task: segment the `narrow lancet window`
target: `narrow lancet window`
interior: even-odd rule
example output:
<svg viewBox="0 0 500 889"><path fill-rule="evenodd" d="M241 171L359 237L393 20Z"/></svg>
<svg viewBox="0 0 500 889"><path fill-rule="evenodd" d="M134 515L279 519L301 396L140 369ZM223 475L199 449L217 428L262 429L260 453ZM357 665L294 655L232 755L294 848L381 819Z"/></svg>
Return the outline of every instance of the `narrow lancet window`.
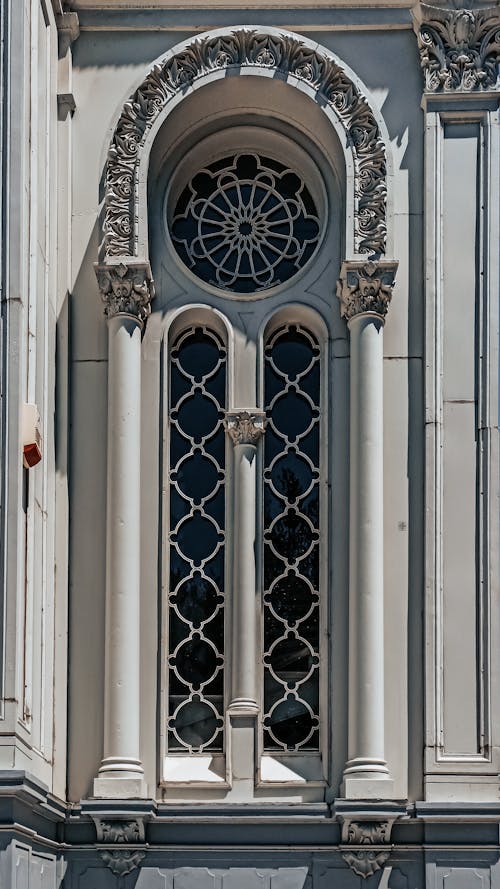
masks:
<svg viewBox="0 0 500 889"><path fill-rule="evenodd" d="M170 433L169 466L170 493L168 655L168 751L190 753L214 752L223 750L224 672L225 459L226 349L218 334L204 327L194 325L177 337L172 346L170 372Z"/></svg>
<svg viewBox="0 0 500 889"><path fill-rule="evenodd" d="M265 438L264 477L264 749L285 752L319 750L319 671L320 555L319 551L320 489L320 347L312 333L298 324L285 324L272 333L265 346L265 403L268 420Z"/></svg>

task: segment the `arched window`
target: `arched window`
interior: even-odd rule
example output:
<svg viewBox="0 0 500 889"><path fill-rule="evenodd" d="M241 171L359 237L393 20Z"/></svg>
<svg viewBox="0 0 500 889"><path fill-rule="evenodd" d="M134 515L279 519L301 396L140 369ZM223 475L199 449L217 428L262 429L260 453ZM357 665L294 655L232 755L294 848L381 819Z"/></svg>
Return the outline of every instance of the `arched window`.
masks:
<svg viewBox="0 0 500 889"><path fill-rule="evenodd" d="M188 753L223 750L224 696L224 663L225 531L226 527L225 482L226 467L224 422L226 403L226 348L217 333L204 326L191 326L176 337L172 345L170 358L169 527L168 666L168 750Z"/></svg>
<svg viewBox="0 0 500 889"><path fill-rule="evenodd" d="M290 751L319 750L319 676L320 498L320 349L315 336L300 324L287 323L275 330L265 344L265 405L268 418L264 446L264 583L263 634L264 690L263 699L264 750Z"/></svg>

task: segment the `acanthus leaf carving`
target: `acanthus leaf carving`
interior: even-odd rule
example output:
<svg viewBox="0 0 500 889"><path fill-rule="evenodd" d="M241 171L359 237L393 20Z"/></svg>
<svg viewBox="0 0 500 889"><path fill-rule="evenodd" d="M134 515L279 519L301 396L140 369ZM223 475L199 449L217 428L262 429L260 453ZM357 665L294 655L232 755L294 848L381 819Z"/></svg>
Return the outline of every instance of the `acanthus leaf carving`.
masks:
<svg viewBox="0 0 500 889"><path fill-rule="evenodd" d="M256 445L264 433L265 429L266 416L265 413L257 411L235 411L226 413L225 427L234 445L241 444L247 444Z"/></svg>
<svg viewBox="0 0 500 889"><path fill-rule="evenodd" d="M414 24L425 82L425 90L430 93L459 91L467 92L498 89L498 68L500 60L500 12L498 6L474 10L466 9L443 8L420 3L413 12Z"/></svg>
<svg viewBox="0 0 500 889"><path fill-rule="evenodd" d="M254 30L241 29L229 33L195 39L180 51L155 64L132 98L125 104L108 153L106 176L105 212L101 250L105 258L137 255L138 173L141 149L148 131L167 104L177 93L183 91L202 75L221 68L254 66L275 69L285 79L292 77L308 83L335 112L346 132L348 143L352 149L355 170L354 205L354 245L357 253L384 254L386 238L386 162L384 142L370 105L357 86L335 60L290 34L261 32Z"/></svg>
<svg viewBox="0 0 500 889"><path fill-rule="evenodd" d="M112 821L100 820L100 829L101 837L98 836L99 841L107 843L122 843L137 842L143 839L143 831L139 822L136 819L127 821L125 820L114 820Z"/></svg>
<svg viewBox="0 0 500 889"><path fill-rule="evenodd" d="M132 315L138 319L141 323L145 321L151 310L150 304L154 294L154 285L148 263L126 263L113 264L95 264L95 270L100 292L104 305L105 315L110 318L120 314Z"/></svg>
<svg viewBox="0 0 500 889"><path fill-rule="evenodd" d="M342 266L341 275L337 283L337 293L341 306L341 315L349 321L357 315L369 312L385 318L391 300L398 263L394 261L369 261L365 262L353 261L345 261Z"/></svg>
<svg viewBox="0 0 500 889"><path fill-rule="evenodd" d="M394 817L380 818L356 818L355 816L341 815L341 850L342 856L350 868L358 875L365 879L373 874L384 866L390 855L391 851L390 840Z"/></svg>
<svg viewBox="0 0 500 889"><path fill-rule="evenodd" d="M131 850L121 849L117 851L102 850L101 857L105 865L117 876L124 876L130 873L138 867L145 856L144 852L137 850L133 851Z"/></svg>
<svg viewBox="0 0 500 889"><path fill-rule="evenodd" d="M342 856L353 872L365 879L375 873L383 867L390 855L390 851L384 851L372 849L344 852L343 851Z"/></svg>

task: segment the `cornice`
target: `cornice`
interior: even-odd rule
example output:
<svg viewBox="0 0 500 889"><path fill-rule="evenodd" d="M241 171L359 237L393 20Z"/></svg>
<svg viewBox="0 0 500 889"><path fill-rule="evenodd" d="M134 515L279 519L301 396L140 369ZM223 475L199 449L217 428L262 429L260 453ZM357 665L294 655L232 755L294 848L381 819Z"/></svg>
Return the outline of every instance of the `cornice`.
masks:
<svg viewBox="0 0 500 889"><path fill-rule="evenodd" d="M498 66L500 59L500 6L481 8L446 8L419 3L412 12L425 83L425 91L429 93L441 93L458 92L465 93L490 91L498 88Z"/></svg>

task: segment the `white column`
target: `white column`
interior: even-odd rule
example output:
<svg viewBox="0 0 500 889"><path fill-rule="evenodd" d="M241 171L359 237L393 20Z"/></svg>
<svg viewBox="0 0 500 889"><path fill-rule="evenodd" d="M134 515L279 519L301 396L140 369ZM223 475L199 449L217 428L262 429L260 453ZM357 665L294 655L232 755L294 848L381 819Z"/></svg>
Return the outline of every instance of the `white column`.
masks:
<svg viewBox="0 0 500 889"><path fill-rule="evenodd" d="M338 292L342 313L347 318L350 331L350 459L349 692L348 758L344 771L343 796L348 799L387 799L393 795L393 785L385 759L384 654L383 519L383 325L392 291L397 264L386 262L375 263L345 262L343 266Z"/></svg>
<svg viewBox="0 0 500 889"><path fill-rule="evenodd" d="M227 417L227 429L234 446L234 525L232 627L232 691L230 707L231 714L252 715L258 713L257 672L256 660L257 652L257 624L255 543L256 521L256 474L257 444L264 430L264 415L256 411L230 412Z"/></svg>
<svg viewBox="0 0 500 889"><path fill-rule="evenodd" d="M94 785L94 796L109 798L131 798L147 796L140 750L140 444L141 422L141 333L144 320L149 310L149 285L144 276L144 268L121 267L98 267L97 272L101 293L105 301L108 321L108 445L106 618L104 744L103 757Z"/></svg>

